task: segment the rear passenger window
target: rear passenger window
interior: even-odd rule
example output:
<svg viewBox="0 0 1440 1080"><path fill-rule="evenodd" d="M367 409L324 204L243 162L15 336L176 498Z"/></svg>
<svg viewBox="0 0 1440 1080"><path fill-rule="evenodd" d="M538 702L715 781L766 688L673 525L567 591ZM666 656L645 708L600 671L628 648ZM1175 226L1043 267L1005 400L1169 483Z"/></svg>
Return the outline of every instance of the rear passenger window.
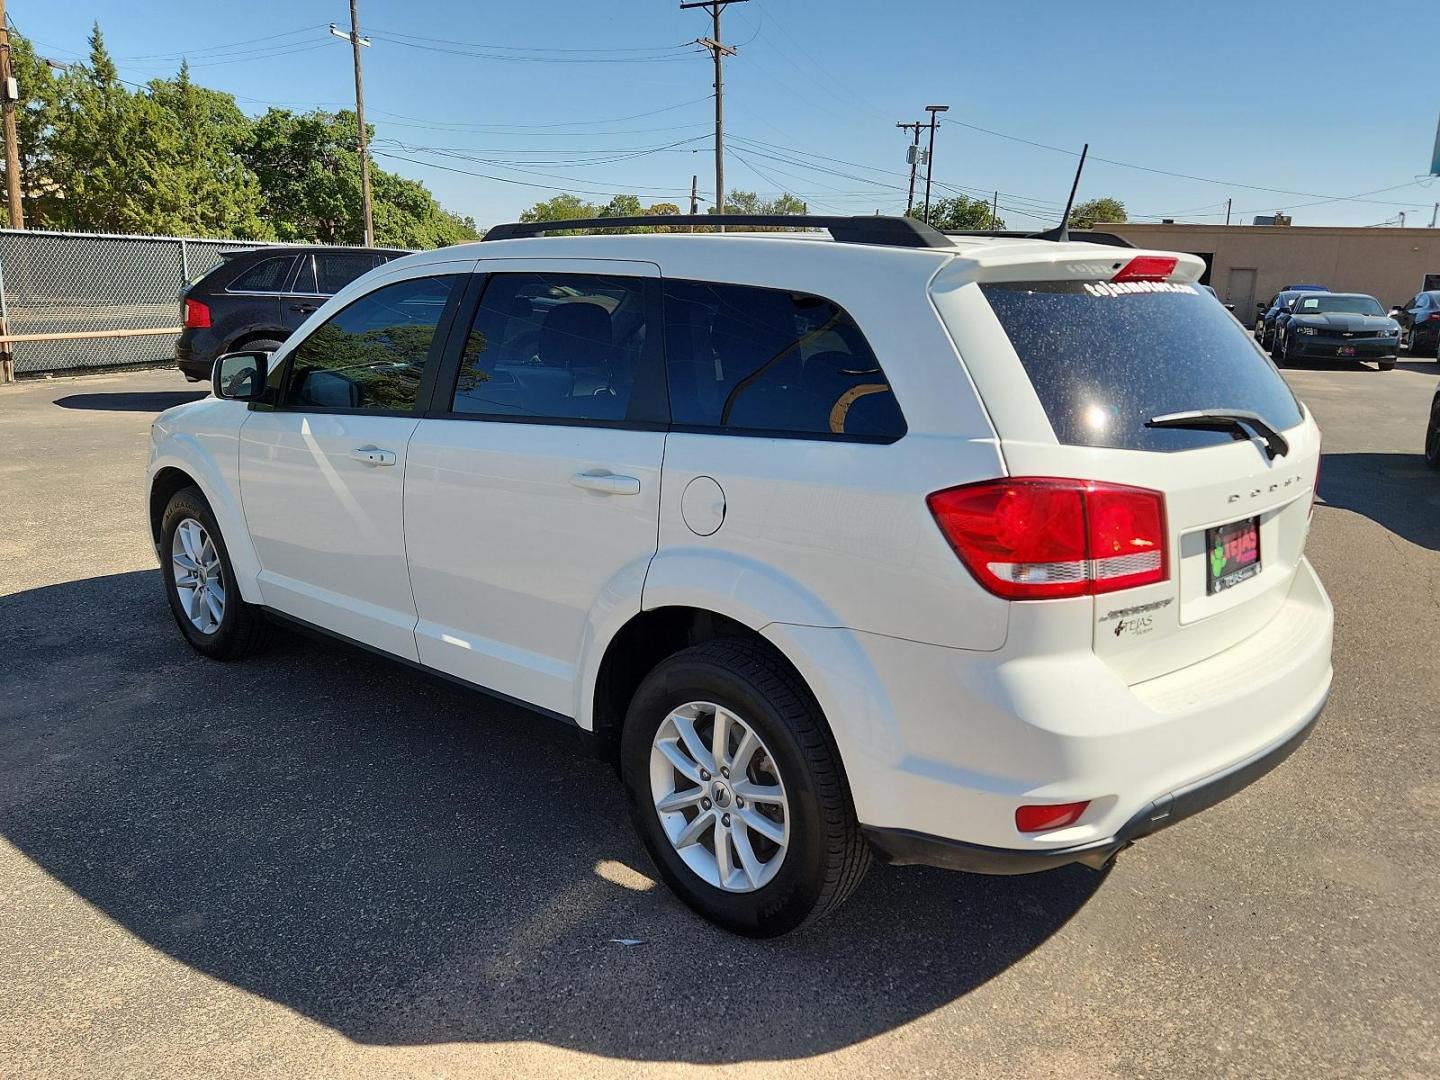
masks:
<svg viewBox="0 0 1440 1080"><path fill-rule="evenodd" d="M745 286L687 281L667 281L664 286L667 367L673 424L681 427L802 436L847 436L892 441L905 434L905 422L882 368L852 318L834 302L809 294Z"/></svg>
<svg viewBox="0 0 1440 1080"><path fill-rule="evenodd" d="M626 418L647 335L645 279L577 274L502 273L490 276L469 333L452 401L452 412L497 418L545 418L619 421Z"/></svg>
<svg viewBox="0 0 1440 1080"><path fill-rule="evenodd" d="M267 292L279 292L283 287L293 261L294 256L286 255L262 260L238 275L228 287L228 291Z"/></svg>
<svg viewBox="0 0 1440 1080"><path fill-rule="evenodd" d="M332 295L376 266L375 256L368 254L318 254L314 256L318 288L315 290L321 295Z"/></svg>
<svg viewBox="0 0 1440 1080"><path fill-rule="evenodd" d="M423 373L434 352L435 333L447 304L465 279L455 275L406 280L382 287L352 302L313 331L294 349L288 384L282 405L293 408L327 408L410 412L415 406Z"/></svg>

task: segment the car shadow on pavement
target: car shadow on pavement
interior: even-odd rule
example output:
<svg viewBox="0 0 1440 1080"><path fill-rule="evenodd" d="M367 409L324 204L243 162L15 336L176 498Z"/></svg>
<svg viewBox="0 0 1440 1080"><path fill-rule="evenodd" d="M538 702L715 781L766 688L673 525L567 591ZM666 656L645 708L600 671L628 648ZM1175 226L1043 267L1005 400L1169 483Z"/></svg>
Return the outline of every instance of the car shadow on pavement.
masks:
<svg viewBox="0 0 1440 1080"><path fill-rule="evenodd" d="M1345 453L1323 454L1318 487L1321 504L1352 511L1368 517L1392 533L1422 547L1440 551L1440 474L1428 467L1422 453L1411 454L1377 453ZM1423 430L1415 432L1417 444L1423 437Z"/></svg>
<svg viewBox="0 0 1440 1080"><path fill-rule="evenodd" d="M207 662L183 645L163 600L158 570L79 580L0 599L0 831L44 871L137 937L199 971L298 1011L364 1044L533 1040L618 1058L706 1063L794 1058L856 1043L918 1018L1003 972L1054 934L1100 886L1104 876L1076 867L1030 877L984 878L927 869L877 867L841 911L809 930L769 943L736 938L702 923L657 883L626 818L622 793L609 767L582 755L572 729L429 681L338 645L282 636L264 655L242 663Z"/></svg>
<svg viewBox="0 0 1440 1080"><path fill-rule="evenodd" d="M208 389L195 391L171 391L91 393L76 394L56 399L54 404L60 408L93 411L145 412L158 413L178 405L201 399L208 395Z"/></svg>

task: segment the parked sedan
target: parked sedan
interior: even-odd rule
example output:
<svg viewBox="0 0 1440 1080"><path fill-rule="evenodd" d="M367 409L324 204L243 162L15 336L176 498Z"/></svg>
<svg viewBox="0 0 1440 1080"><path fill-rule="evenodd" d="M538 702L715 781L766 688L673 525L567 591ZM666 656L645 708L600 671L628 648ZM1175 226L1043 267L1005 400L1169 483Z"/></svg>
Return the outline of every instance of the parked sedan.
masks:
<svg viewBox="0 0 1440 1080"><path fill-rule="evenodd" d="M1290 307L1297 298L1308 293L1327 292L1323 287L1293 286L1280 291L1266 304L1257 304L1258 316L1254 331L1254 336L1263 349L1270 350L1274 347L1276 329L1278 324L1288 317Z"/></svg>
<svg viewBox="0 0 1440 1080"><path fill-rule="evenodd" d="M1286 363L1301 359L1350 359L1375 361L1381 371L1394 369L1398 351L1399 327L1374 297L1362 294L1306 293L1293 301L1287 319L1276 328L1273 355L1277 362Z"/></svg>
<svg viewBox="0 0 1440 1080"><path fill-rule="evenodd" d="M182 295L183 329L177 343L177 365L190 381L209 380L215 358L231 351L274 351L305 319L338 290L382 263L409 253L401 250L346 247L295 246L268 246L223 254L221 264L191 283Z"/></svg>
<svg viewBox="0 0 1440 1080"><path fill-rule="evenodd" d="M1394 315L1400 325L1402 343L1412 357L1430 356L1440 358L1440 309L1440 291L1428 291L1419 293Z"/></svg>

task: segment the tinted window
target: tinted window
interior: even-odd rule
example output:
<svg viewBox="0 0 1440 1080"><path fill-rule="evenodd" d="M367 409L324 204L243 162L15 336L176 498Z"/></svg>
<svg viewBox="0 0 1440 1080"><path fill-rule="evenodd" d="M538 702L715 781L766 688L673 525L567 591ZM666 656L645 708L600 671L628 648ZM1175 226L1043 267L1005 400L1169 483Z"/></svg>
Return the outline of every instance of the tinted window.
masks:
<svg viewBox="0 0 1440 1080"><path fill-rule="evenodd" d="M490 275L468 337L451 405L453 412L488 416L618 420L625 419L647 339L646 279L592 275L523 273Z"/></svg>
<svg viewBox="0 0 1440 1080"><path fill-rule="evenodd" d="M423 371L431 359L433 340L447 302L463 281L458 275L408 280L385 286L349 304L306 337L294 351L284 404L291 407L341 408L409 411L414 407Z"/></svg>
<svg viewBox="0 0 1440 1080"><path fill-rule="evenodd" d="M297 274L293 292L299 294L318 294L313 256L305 255L301 258L299 270Z"/></svg>
<svg viewBox="0 0 1440 1080"><path fill-rule="evenodd" d="M808 294L735 285L669 280L664 285L667 366L673 421L676 425L742 431L821 435L850 435L894 440L904 434L905 422L881 367L850 315L831 301Z"/></svg>
<svg viewBox="0 0 1440 1080"><path fill-rule="evenodd" d="M328 295L334 294L354 280L375 267L376 261L372 254L315 254L314 259L318 286L316 290L319 294Z"/></svg>
<svg viewBox="0 0 1440 1080"><path fill-rule="evenodd" d="M982 285L983 291L1014 346L1059 439L1066 444L1168 451L1221 443L1234 437L1226 432L1146 428L1146 421L1161 414L1200 409L1249 409L1280 430L1301 422L1299 407L1282 378L1235 321L1192 285L1157 283L1046 283Z"/></svg>
<svg viewBox="0 0 1440 1080"><path fill-rule="evenodd" d="M283 287L294 259L292 255L264 259L239 274L228 287L230 291L279 292Z"/></svg>

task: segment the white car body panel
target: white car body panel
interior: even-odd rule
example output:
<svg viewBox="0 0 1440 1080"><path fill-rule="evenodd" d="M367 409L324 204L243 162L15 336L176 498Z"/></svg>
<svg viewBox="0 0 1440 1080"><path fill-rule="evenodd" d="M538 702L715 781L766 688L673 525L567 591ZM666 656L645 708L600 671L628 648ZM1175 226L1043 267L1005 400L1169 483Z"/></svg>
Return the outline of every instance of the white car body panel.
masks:
<svg viewBox="0 0 1440 1080"><path fill-rule="evenodd" d="M566 716L575 716L575 685L586 626L599 599L622 598L629 616L638 612L645 571L655 551L664 432L426 418L412 440L406 482L405 527L418 621L419 659L428 666ZM612 495L581 489L570 482L576 474L604 472L638 479L638 495Z"/></svg>

